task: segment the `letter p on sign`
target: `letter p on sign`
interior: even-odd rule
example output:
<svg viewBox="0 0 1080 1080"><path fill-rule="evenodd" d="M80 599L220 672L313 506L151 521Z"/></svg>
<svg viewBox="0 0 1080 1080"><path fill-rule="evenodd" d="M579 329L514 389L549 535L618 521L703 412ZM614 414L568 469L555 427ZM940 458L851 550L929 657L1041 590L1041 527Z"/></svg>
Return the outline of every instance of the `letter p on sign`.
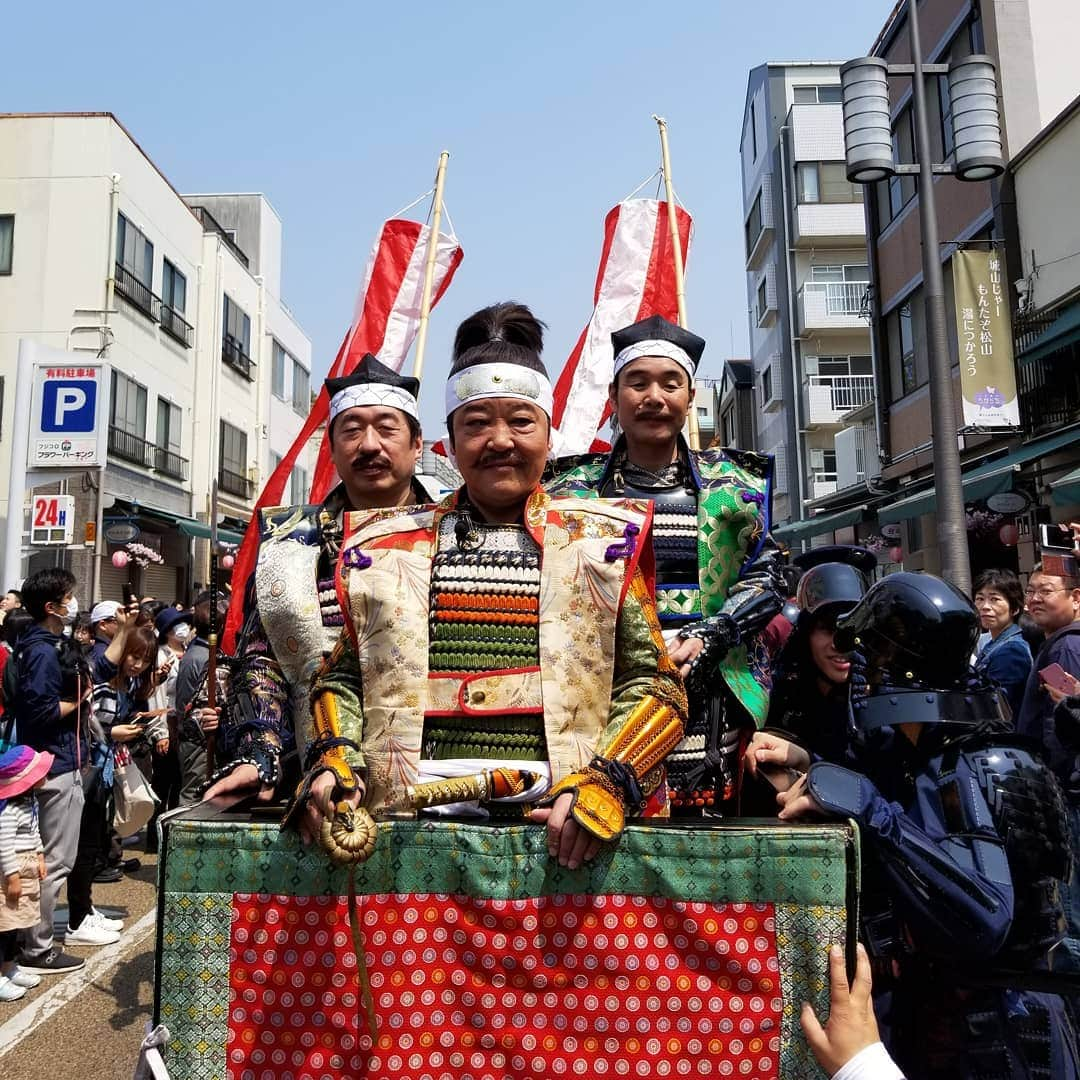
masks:
<svg viewBox="0 0 1080 1080"><path fill-rule="evenodd" d="M41 432L63 434L86 434L94 430L97 383L93 380L57 379L48 381L43 384L41 423Z"/></svg>

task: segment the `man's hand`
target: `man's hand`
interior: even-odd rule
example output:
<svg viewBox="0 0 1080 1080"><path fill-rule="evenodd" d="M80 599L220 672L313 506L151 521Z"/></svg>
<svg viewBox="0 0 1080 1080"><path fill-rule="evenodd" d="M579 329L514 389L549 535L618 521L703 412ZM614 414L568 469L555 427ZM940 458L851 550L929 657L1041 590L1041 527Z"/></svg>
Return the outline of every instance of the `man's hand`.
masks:
<svg viewBox="0 0 1080 1080"><path fill-rule="evenodd" d="M810 1003L803 1003L800 1022L814 1056L827 1075L831 1077L861 1050L880 1041L871 998L871 968L866 950L860 942L858 947L854 982L848 987L843 950L837 945L831 946L829 956L830 980L830 1015L823 1028Z"/></svg>
<svg viewBox="0 0 1080 1080"><path fill-rule="evenodd" d="M338 779L332 771L328 770L319 775L312 783L309 796L299 826L301 838L305 845L311 845L319 840L323 820L333 816L335 800L334 791L338 784ZM366 790L362 781L357 780L357 789L344 797L354 807L361 805Z"/></svg>
<svg viewBox="0 0 1080 1080"><path fill-rule="evenodd" d="M777 794L777 802L781 808L778 817L782 820L791 821L809 817L819 817L826 813L807 790L807 777L803 775L786 791Z"/></svg>
<svg viewBox="0 0 1080 1080"><path fill-rule="evenodd" d="M573 802L573 793L565 792L557 798L552 806L533 810L530 814L530 821L547 824L547 840L549 856L556 859L561 866L574 869L593 859L599 853L602 842L582 828L573 818L570 813Z"/></svg>
<svg viewBox="0 0 1080 1080"><path fill-rule="evenodd" d="M208 707L203 707L195 711L194 717L199 724L204 733L216 732L219 729L221 708L220 705L212 708Z"/></svg>
<svg viewBox="0 0 1080 1080"><path fill-rule="evenodd" d="M669 646L668 651L670 659L678 666L680 676L685 679L689 675L692 663L702 651L704 644L702 638L692 637L678 639Z"/></svg>
<svg viewBox="0 0 1080 1080"><path fill-rule="evenodd" d="M170 745L170 740L166 737L156 741L154 745L154 751L159 755L164 756L168 754Z"/></svg>
<svg viewBox="0 0 1080 1080"><path fill-rule="evenodd" d="M230 805L248 795L257 793L257 800L263 803L272 802L275 792L275 786L261 783L256 765L244 763L239 765L228 775L214 783L203 795L203 802L215 799L226 801Z"/></svg>
<svg viewBox="0 0 1080 1080"><path fill-rule="evenodd" d="M44 880L47 873L47 869L44 855L43 852L38 853L38 874L39 880Z"/></svg>
<svg viewBox="0 0 1080 1080"><path fill-rule="evenodd" d="M1043 683L1043 688L1049 695L1056 704L1068 697L1080 694L1080 681L1070 674L1066 673L1065 677L1066 681L1065 685L1066 689L1059 689L1047 683Z"/></svg>
<svg viewBox="0 0 1080 1080"><path fill-rule="evenodd" d="M13 907L17 905L22 893L21 880L20 874L17 872L6 877L4 888L7 904Z"/></svg>
<svg viewBox="0 0 1080 1080"><path fill-rule="evenodd" d="M777 766L805 773L810 765L810 756L806 750L792 742L767 732L757 731L753 736L745 754L744 761L749 774L756 777L759 765L770 766Z"/></svg>

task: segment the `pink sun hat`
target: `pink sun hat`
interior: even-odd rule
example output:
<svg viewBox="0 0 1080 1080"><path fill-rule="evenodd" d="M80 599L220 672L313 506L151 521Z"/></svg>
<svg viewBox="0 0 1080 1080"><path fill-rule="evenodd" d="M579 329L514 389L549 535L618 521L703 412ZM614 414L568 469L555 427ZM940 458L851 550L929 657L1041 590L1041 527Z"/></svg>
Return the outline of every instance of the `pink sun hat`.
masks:
<svg viewBox="0 0 1080 1080"><path fill-rule="evenodd" d="M38 752L25 745L15 745L0 755L0 799L10 799L23 794L32 788L41 779L47 775L54 761L54 755L48 751Z"/></svg>

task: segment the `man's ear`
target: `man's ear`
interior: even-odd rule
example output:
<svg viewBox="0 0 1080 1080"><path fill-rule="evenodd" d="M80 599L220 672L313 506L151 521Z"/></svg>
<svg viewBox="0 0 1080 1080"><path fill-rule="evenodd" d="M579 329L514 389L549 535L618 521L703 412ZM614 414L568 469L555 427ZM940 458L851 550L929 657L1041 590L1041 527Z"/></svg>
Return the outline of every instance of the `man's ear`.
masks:
<svg viewBox="0 0 1080 1080"><path fill-rule="evenodd" d="M614 380L609 384L608 391L608 399L613 411L617 411L617 388L616 383Z"/></svg>

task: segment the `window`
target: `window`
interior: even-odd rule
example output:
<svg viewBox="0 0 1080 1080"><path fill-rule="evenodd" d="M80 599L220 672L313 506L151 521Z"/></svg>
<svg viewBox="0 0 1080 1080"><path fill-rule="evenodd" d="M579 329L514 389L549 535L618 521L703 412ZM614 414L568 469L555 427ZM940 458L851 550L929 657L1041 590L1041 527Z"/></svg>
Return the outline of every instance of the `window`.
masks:
<svg viewBox="0 0 1080 1080"><path fill-rule="evenodd" d="M186 310L186 277L167 259L163 259L162 293L162 304L178 315L184 315Z"/></svg>
<svg viewBox="0 0 1080 1080"><path fill-rule="evenodd" d="M912 109L909 104L898 116L893 129L893 153L894 161L901 164L911 164L915 162L914 138L912 122ZM888 221L894 220L914 196L917 190L915 177L911 175L895 175L887 180L888 202Z"/></svg>
<svg viewBox="0 0 1080 1080"><path fill-rule="evenodd" d="M746 249L748 259L755 247L762 230L761 195L760 189L755 198L745 225Z"/></svg>
<svg viewBox="0 0 1080 1080"><path fill-rule="evenodd" d="M871 356L818 356L817 361L817 373L822 376L872 375L872 370Z"/></svg>
<svg viewBox="0 0 1080 1080"><path fill-rule="evenodd" d="M220 459L218 480L222 489L229 493L243 497L250 497L249 485L247 477L247 434L223 420L220 423Z"/></svg>
<svg viewBox="0 0 1080 1080"><path fill-rule="evenodd" d="M310 409L310 373L294 359L292 377L292 402L294 410L305 417Z"/></svg>
<svg viewBox="0 0 1080 1080"><path fill-rule="evenodd" d="M290 479L290 503L295 506L303 504L307 502L309 488L307 470L295 465L292 471Z"/></svg>
<svg viewBox="0 0 1080 1080"><path fill-rule="evenodd" d="M838 103L842 101L841 87L838 83L827 85L806 85L793 87L793 103L798 104L813 104Z"/></svg>
<svg viewBox="0 0 1080 1080"><path fill-rule="evenodd" d="M816 265L811 268L811 280L815 282L844 282L869 283L869 268L867 264L851 264L837 265Z"/></svg>
<svg viewBox="0 0 1080 1080"><path fill-rule="evenodd" d="M736 432L735 405L732 405L724 412L721 423L721 437L722 445L727 446L733 446L737 445Z"/></svg>
<svg viewBox="0 0 1080 1080"><path fill-rule="evenodd" d="M708 408L704 406L697 406L697 413L700 418L708 418L709 414Z"/></svg>
<svg viewBox="0 0 1080 1080"><path fill-rule="evenodd" d="M0 215L0 275L8 275L12 273L13 249L14 215Z"/></svg>
<svg viewBox="0 0 1080 1080"><path fill-rule="evenodd" d="M950 64L976 53L984 52L982 37L982 25L977 9L972 16L958 31L936 62ZM952 105L947 75L939 75L936 80L940 129L935 135L940 135L941 158L948 158L954 150L954 140L952 120Z"/></svg>
<svg viewBox="0 0 1080 1080"><path fill-rule="evenodd" d="M154 253L153 244L148 241L142 232L122 214L118 214L116 262L147 290L152 290Z"/></svg>
<svg viewBox="0 0 1080 1080"><path fill-rule="evenodd" d="M156 442L157 447L179 454L181 447L181 428L182 416L180 408L166 399L158 396L157 405L157 419Z"/></svg>
<svg viewBox="0 0 1080 1080"><path fill-rule="evenodd" d="M145 438L147 413L147 390L132 379L113 369L111 380L110 425L129 435L141 440Z"/></svg>
<svg viewBox="0 0 1080 1080"><path fill-rule="evenodd" d="M772 385L771 366L764 369L761 375L761 381L762 403L769 403L773 398Z"/></svg>
<svg viewBox="0 0 1080 1080"><path fill-rule="evenodd" d="M905 301L886 316L885 325L892 399L897 400L910 393L929 380L928 358L926 354L924 305L920 286Z"/></svg>
<svg viewBox="0 0 1080 1080"><path fill-rule="evenodd" d="M280 400L286 400L286 372L288 364L288 355L280 344L274 339L272 351L272 394Z"/></svg>
<svg viewBox="0 0 1080 1080"><path fill-rule="evenodd" d="M750 119L750 123L752 147L752 161L756 162L758 155L757 132L756 107L756 98L751 99Z"/></svg>
<svg viewBox="0 0 1080 1080"><path fill-rule="evenodd" d="M224 361L252 381L250 349L250 317L225 293L224 300L224 312L222 353Z"/></svg>
<svg viewBox="0 0 1080 1080"><path fill-rule="evenodd" d="M276 452L272 451L270 453L270 471L271 475L276 471L284 456Z"/></svg>
<svg viewBox="0 0 1080 1080"><path fill-rule="evenodd" d="M804 162L796 165L796 187L798 202L803 203L857 203L862 201L860 186L847 181L845 164L841 162Z"/></svg>

